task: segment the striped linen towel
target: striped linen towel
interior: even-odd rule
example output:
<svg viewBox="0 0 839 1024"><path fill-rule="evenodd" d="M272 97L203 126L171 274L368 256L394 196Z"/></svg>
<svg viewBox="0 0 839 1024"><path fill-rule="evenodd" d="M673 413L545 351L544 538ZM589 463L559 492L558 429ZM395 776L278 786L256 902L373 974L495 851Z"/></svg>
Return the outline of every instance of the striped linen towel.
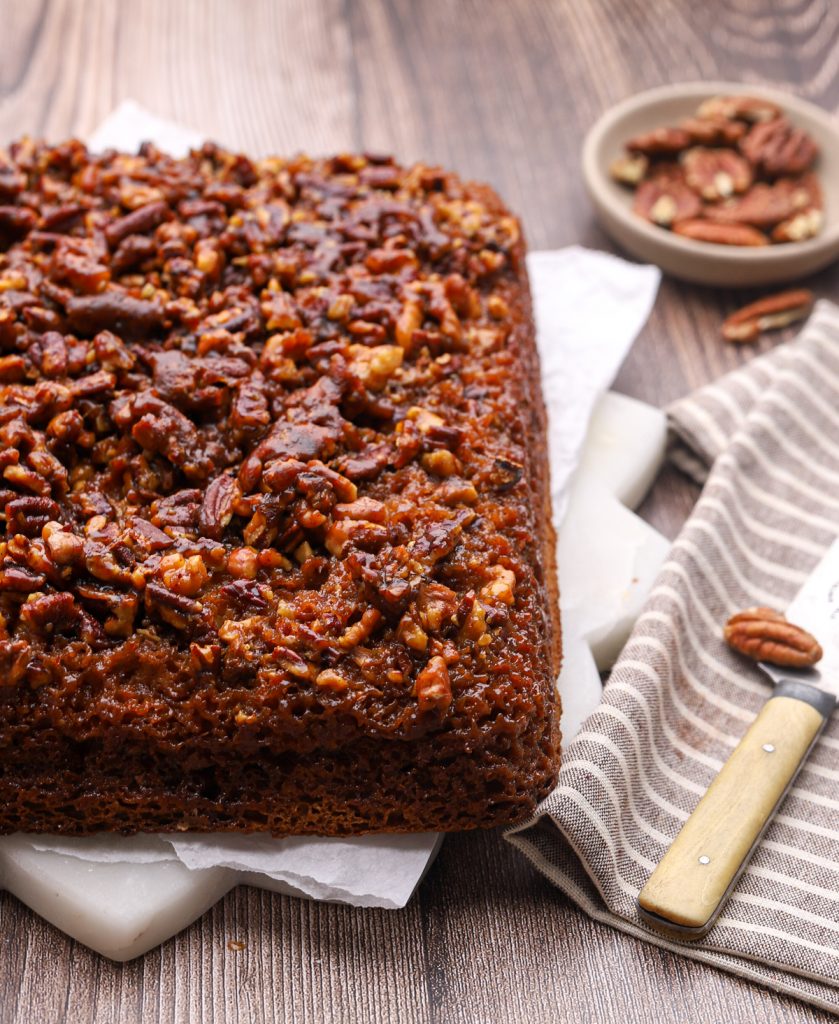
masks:
<svg viewBox="0 0 839 1024"><path fill-rule="evenodd" d="M565 752L558 786L531 820L506 835L541 871L591 916L638 937L839 1013L839 712L832 719L712 931L697 943L677 943L645 927L636 911L637 893L771 692L761 674L724 646L721 626L734 611L756 604L785 608L839 532L839 308L822 301L798 338L671 406L672 458L706 484L604 689L603 700Z"/></svg>

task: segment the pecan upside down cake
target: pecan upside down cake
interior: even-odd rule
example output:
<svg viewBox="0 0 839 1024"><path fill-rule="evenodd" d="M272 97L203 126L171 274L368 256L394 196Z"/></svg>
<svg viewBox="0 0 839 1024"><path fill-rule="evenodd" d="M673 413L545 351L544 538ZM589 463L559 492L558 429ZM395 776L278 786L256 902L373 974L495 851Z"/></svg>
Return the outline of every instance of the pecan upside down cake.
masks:
<svg viewBox="0 0 839 1024"><path fill-rule="evenodd" d="M253 161L209 145L179 161L145 145L137 155L89 154L78 141L50 147L24 139L0 157L0 503L6 521L0 569L0 832L227 830L329 835L489 826L522 818L555 783L559 738L554 689L560 646L547 475L544 413L520 226L491 191L429 166L406 167L372 156Z"/></svg>

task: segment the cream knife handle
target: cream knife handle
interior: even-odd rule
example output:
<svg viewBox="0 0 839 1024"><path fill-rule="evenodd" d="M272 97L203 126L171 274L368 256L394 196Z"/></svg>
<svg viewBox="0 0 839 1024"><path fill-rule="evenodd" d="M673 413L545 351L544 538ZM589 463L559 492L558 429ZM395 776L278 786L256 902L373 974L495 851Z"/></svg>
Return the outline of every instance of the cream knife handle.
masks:
<svg viewBox="0 0 839 1024"><path fill-rule="evenodd" d="M639 894L639 903L644 919L688 939L706 934L761 836L815 742L835 704L834 697L808 684L782 681L720 771Z"/></svg>

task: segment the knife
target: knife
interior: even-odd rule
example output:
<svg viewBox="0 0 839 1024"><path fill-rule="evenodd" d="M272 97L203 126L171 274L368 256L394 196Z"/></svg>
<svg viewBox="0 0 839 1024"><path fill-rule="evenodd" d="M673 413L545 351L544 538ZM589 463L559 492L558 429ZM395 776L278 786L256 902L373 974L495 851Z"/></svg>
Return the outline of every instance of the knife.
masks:
<svg viewBox="0 0 839 1024"><path fill-rule="evenodd" d="M759 667L774 682L774 691L708 789L639 894L639 914L644 921L676 938L691 940L703 937L711 928L835 707L839 693L839 542L837 538L786 612L787 619L812 633L823 647L823 659L813 668L800 671L760 662Z"/></svg>

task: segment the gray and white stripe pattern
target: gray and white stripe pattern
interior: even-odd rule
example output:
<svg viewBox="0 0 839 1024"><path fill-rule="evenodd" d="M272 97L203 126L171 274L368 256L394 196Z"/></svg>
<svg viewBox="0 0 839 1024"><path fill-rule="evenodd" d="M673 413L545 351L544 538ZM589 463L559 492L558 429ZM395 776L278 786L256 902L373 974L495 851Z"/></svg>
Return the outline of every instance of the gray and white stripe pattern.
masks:
<svg viewBox="0 0 839 1024"><path fill-rule="evenodd" d="M748 667L721 642L721 625L734 611L757 603L784 609L839 532L839 308L820 302L801 337L671 406L672 459L706 484L699 502L677 541L604 691L603 701L565 752L559 784L531 821L507 834L532 862L593 917L659 944L839 1013L839 714L828 726L713 930L699 943L678 945L647 929L637 917L637 893L771 691L758 672Z"/></svg>

